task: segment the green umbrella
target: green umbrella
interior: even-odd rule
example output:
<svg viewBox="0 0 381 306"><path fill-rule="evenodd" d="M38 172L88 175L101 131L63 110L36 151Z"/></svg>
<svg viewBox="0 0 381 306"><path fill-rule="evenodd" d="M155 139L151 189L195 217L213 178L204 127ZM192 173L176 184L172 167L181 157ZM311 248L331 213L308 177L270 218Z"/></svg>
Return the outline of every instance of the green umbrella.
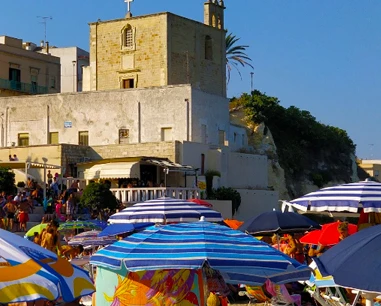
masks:
<svg viewBox="0 0 381 306"><path fill-rule="evenodd" d="M58 229L60 231L70 231L78 229L97 230L102 230L102 227L92 222L88 221L67 221L69 222L61 223Z"/></svg>
<svg viewBox="0 0 381 306"><path fill-rule="evenodd" d="M48 225L48 223L43 223L39 224L31 228L25 235L25 237L33 237L35 232L37 232L39 234L41 233L43 229L45 229Z"/></svg>

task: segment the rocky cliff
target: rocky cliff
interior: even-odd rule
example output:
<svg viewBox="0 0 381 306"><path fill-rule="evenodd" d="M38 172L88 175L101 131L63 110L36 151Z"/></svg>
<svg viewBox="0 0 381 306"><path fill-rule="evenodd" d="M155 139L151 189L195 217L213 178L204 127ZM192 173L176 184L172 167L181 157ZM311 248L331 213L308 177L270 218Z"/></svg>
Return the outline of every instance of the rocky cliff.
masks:
<svg viewBox="0 0 381 306"><path fill-rule="evenodd" d="M336 154L336 152L323 151L321 152L313 152L314 156L309 157L315 161L306 167L302 174L296 176L289 172L281 166L277 147L269 127L262 123L257 124L248 119L244 106L239 105L231 108L230 113L231 122L245 127L247 131L248 141L251 148L249 153L267 155L268 161L269 186L278 191L280 200L289 200L303 195L316 190L322 187L330 186L338 184L358 181L356 158L354 154L352 153L339 159L332 159L330 154ZM328 173L331 179L325 179L324 184L317 186L315 181L320 182L316 177L322 173ZM304 152L304 154L311 154L311 152Z"/></svg>

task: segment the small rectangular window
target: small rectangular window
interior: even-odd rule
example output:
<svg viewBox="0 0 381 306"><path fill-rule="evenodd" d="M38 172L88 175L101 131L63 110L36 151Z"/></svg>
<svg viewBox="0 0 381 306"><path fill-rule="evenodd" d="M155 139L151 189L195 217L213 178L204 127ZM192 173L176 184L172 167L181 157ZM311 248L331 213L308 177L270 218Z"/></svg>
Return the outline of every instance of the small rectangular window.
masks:
<svg viewBox="0 0 381 306"><path fill-rule="evenodd" d="M57 132L50 132L49 135L49 144L59 144L59 133Z"/></svg>
<svg viewBox="0 0 381 306"><path fill-rule="evenodd" d="M80 131L79 134L79 142L78 140L79 145L83 145L88 146L89 144L89 136L88 131Z"/></svg>
<svg viewBox="0 0 381 306"><path fill-rule="evenodd" d="M218 144L224 146L225 144L225 131L223 130L219 130L218 133L218 140L219 140Z"/></svg>
<svg viewBox="0 0 381 306"><path fill-rule="evenodd" d="M29 146L29 134L27 133L19 133L18 136L18 146Z"/></svg>
<svg viewBox="0 0 381 306"><path fill-rule="evenodd" d="M120 129L119 132L119 144L128 144L129 142L129 129Z"/></svg>
<svg viewBox="0 0 381 306"><path fill-rule="evenodd" d="M161 141L172 141L173 139L172 132L172 128L162 128L161 131Z"/></svg>
<svg viewBox="0 0 381 306"><path fill-rule="evenodd" d="M122 84L123 88L126 89L130 88L134 88L134 79L123 79Z"/></svg>

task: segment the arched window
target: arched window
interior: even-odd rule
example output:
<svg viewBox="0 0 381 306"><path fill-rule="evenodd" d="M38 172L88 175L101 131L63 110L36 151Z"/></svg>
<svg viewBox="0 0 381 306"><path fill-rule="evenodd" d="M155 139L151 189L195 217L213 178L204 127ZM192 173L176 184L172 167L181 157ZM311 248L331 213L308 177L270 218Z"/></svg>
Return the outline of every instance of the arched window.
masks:
<svg viewBox="0 0 381 306"><path fill-rule="evenodd" d="M218 15L217 22L217 27L218 29L222 29L222 22L221 17L222 16Z"/></svg>
<svg viewBox="0 0 381 306"><path fill-rule="evenodd" d="M134 44L133 30L131 26L129 25L128 25L123 29L122 34L122 46L125 48L133 48Z"/></svg>
<svg viewBox="0 0 381 306"><path fill-rule="evenodd" d="M214 59L213 58L213 42L211 37L210 36L206 36L205 39L205 59L210 60Z"/></svg>

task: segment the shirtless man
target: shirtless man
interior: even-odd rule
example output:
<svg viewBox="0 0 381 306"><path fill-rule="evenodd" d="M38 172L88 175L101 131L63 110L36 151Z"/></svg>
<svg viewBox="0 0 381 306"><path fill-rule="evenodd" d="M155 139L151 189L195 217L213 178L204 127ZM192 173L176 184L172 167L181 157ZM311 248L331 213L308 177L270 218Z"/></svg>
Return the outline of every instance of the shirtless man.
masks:
<svg viewBox="0 0 381 306"><path fill-rule="evenodd" d="M16 209L17 211L17 206L11 201L10 200L3 208L3 209L6 213L6 217L7 217L5 224L5 228L8 229L8 227L10 231L13 231L14 220Z"/></svg>

